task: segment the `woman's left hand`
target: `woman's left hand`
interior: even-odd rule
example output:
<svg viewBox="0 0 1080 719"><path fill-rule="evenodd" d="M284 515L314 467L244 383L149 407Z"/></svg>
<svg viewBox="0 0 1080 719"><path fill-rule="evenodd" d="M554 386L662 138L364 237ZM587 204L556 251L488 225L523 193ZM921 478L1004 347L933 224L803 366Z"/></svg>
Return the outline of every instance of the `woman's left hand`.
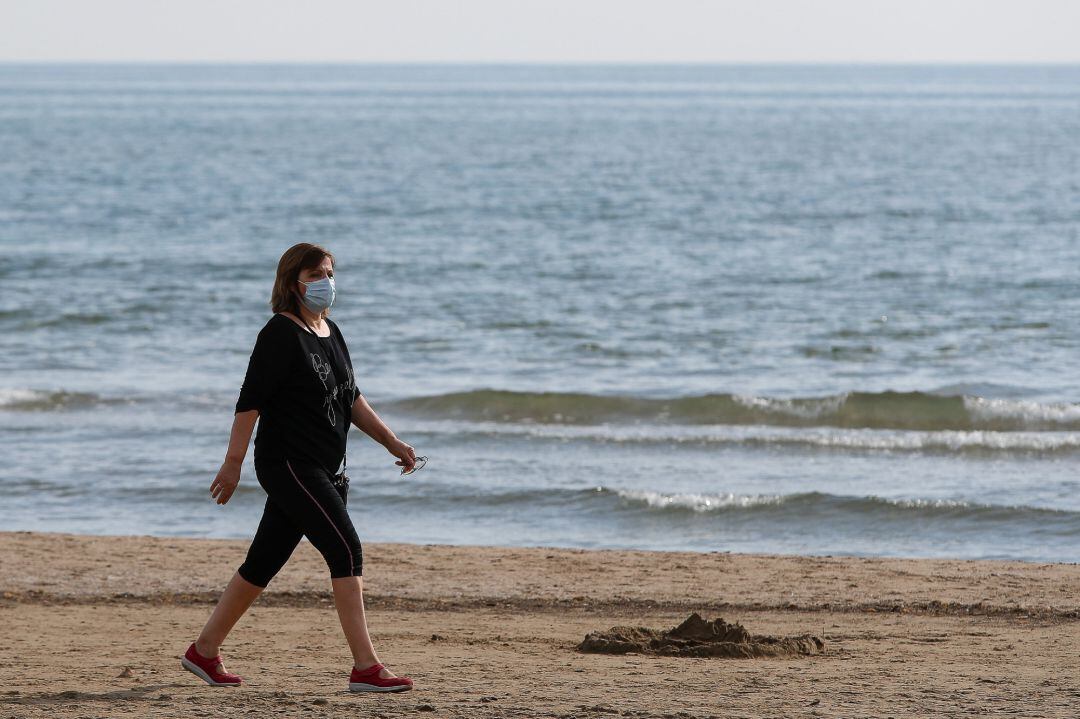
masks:
<svg viewBox="0 0 1080 719"><path fill-rule="evenodd" d="M396 438L386 445L388 451L399 459L395 464L401 466L403 471L411 470L416 460L414 448L408 444Z"/></svg>

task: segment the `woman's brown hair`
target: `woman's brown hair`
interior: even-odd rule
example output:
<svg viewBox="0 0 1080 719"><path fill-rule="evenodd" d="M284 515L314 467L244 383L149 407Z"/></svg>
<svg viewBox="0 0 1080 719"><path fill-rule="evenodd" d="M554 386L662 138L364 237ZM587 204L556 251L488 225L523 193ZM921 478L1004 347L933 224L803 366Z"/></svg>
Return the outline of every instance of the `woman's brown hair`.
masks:
<svg viewBox="0 0 1080 719"><path fill-rule="evenodd" d="M274 313L288 311L300 318L301 299L296 287L300 274L303 270L319 268L325 258L329 257L332 265L336 266L336 261L332 253L320 246L308 243L298 243L286 250L279 260L276 277L270 302ZM329 313L329 307L321 312L321 317L325 318Z"/></svg>

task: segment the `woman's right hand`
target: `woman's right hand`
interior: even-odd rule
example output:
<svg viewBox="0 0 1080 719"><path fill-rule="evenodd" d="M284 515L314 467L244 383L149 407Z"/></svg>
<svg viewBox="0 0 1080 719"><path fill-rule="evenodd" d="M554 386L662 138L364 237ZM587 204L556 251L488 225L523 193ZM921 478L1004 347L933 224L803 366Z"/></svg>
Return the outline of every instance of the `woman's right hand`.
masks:
<svg viewBox="0 0 1080 719"><path fill-rule="evenodd" d="M226 460L223 464L210 486L210 491L212 498L215 498L218 504L225 504L229 500L239 483L241 470L241 463Z"/></svg>

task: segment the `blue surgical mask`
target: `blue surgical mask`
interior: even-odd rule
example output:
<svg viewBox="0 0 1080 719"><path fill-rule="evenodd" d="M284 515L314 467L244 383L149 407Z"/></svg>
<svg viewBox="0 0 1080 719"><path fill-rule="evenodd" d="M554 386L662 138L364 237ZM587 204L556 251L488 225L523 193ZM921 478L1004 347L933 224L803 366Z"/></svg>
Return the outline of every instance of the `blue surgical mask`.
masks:
<svg viewBox="0 0 1080 719"><path fill-rule="evenodd" d="M326 277L309 283L300 281L307 288L302 300L305 307L313 313L319 313L331 306L336 296L336 285L333 277Z"/></svg>

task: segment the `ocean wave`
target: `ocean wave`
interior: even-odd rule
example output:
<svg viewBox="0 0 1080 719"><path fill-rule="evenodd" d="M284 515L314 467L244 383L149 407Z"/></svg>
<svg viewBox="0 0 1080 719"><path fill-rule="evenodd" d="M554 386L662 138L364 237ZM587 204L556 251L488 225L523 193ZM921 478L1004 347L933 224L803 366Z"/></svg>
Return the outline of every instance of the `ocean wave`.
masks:
<svg viewBox="0 0 1080 719"><path fill-rule="evenodd" d="M577 442L613 446L727 448L818 450L823 452L956 453L975 455L1015 454L1020 455L1065 455L1080 452L1080 432L925 431L833 428L829 427L781 427L761 425L672 425L630 424L574 425L532 423L484 422L454 419L443 420L426 418L409 420L411 432L461 444L513 438L558 442Z"/></svg>
<svg viewBox="0 0 1080 719"><path fill-rule="evenodd" d="M194 392L190 390L166 392L123 391L112 394L103 394L95 392L58 389L0 388L0 411L43 411L84 410L105 407L138 405L143 406L166 405L172 410L183 408L198 410L231 410L237 396L232 390Z"/></svg>
<svg viewBox="0 0 1080 719"><path fill-rule="evenodd" d="M679 513L720 513L729 514L745 512L808 516L832 516L853 515L867 517L881 517L885 515L903 515L910 519L921 518L948 518L993 521L1030 520L1049 517L1074 521L1080 535L1080 512L1022 505L999 505L944 498L889 498L877 496L850 496L816 492L808 492L783 495L751 495L678 493L600 488L596 492L613 494L632 508Z"/></svg>
<svg viewBox="0 0 1080 719"><path fill-rule="evenodd" d="M991 423L1001 421L1009 422L1019 417L1029 425L1036 425L1042 427L1066 427L1075 428L1080 427L1080 405L1063 403L1055 404L1043 404L1027 401L1008 399L990 399L979 397L965 397L965 404L970 414L979 422Z"/></svg>
<svg viewBox="0 0 1080 719"><path fill-rule="evenodd" d="M374 504L407 505L428 501L442 507L455 506L472 510L505 512L520 507L528 511L552 510L564 515L582 512L596 516L627 517L646 515L661 520L666 517L677 523L692 517L712 517L726 521L750 520L763 523L795 524L848 520L910 523L925 520L980 523L1019 523L1034 527L1054 525L1055 531L1080 535L1080 512L1027 505L1001 505L951 498L856 496L813 491L784 494L747 494L724 492L679 492L599 486L586 488L552 487L503 488L482 490L466 485L417 482L407 498L398 492L371 488L365 490L364 501Z"/></svg>
<svg viewBox="0 0 1080 719"><path fill-rule="evenodd" d="M556 425L537 425L530 427L511 427L494 425L492 434L501 434L508 431L544 438L570 440L574 439L616 444L667 444L733 447L811 449L849 451L980 453L1065 454L1080 451L1080 434L1072 432L1047 432L943 431L939 432L811 428L807 429L758 426L737 427L715 426L708 428L667 428L631 429L613 426L598 428L563 427Z"/></svg>
<svg viewBox="0 0 1080 719"><path fill-rule="evenodd" d="M915 392L844 393L819 397L785 398L730 394L714 394L669 398L653 398L546 392L537 393L482 389L473 391L380 402L380 407L441 423L451 423L455 431L522 434L619 442L686 442L858 449L905 450L1076 451L1080 446L1080 403L1041 403L1029 400ZM143 394L139 392L108 396L93 392L58 389L0 388L0 410L58 410L159 401L201 407L227 406L234 398L231 392Z"/></svg>
<svg viewBox="0 0 1080 719"><path fill-rule="evenodd" d="M42 411L78 408L83 408L103 403L111 403L119 400L107 400L96 393L55 390L16 389L0 389L0 410Z"/></svg>
<svg viewBox="0 0 1080 719"><path fill-rule="evenodd" d="M852 429L895 429L925 431L992 431L999 432L1080 430L1080 405L1069 403L1040 403L1016 399L995 399L966 395L945 395L926 392L849 392L818 397L786 398L721 393L669 398L649 398L621 395L606 396L581 393L529 392L480 389L472 391L403 399L385 404L398 410L435 417L495 422L582 425L613 423L756 425L787 427L827 426Z"/></svg>
<svg viewBox="0 0 1080 719"><path fill-rule="evenodd" d="M679 494L667 494L660 492L640 490L617 490L616 495L623 499L644 504L650 507L663 509L670 508L688 509L698 512L705 512L726 509L743 509L757 506L782 504L786 498L782 495L739 495L730 493L716 494L687 493Z"/></svg>

